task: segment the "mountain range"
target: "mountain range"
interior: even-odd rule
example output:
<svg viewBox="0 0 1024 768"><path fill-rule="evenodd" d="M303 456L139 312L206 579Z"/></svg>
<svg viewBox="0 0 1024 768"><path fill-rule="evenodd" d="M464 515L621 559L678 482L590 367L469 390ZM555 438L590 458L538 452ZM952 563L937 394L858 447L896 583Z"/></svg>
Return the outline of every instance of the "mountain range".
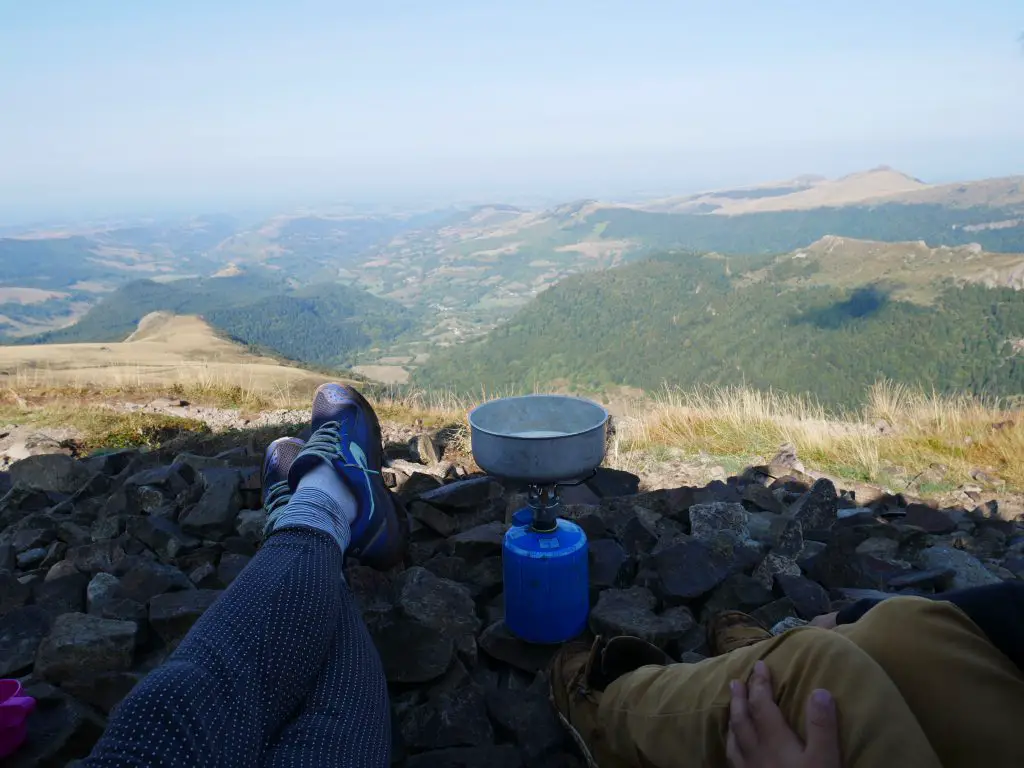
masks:
<svg viewBox="0 0 1024 768"><path fill-rule="evenodd" d="M121 340L151 311L197 314L231 337L293 359L329 366L382 363L429 386L528 386L570 382L573 387L738 381L789 388L795 383L831 401L849 401L864 381L879 375L1000 394L1012 393L1018 373L1016 314L1024 270L1024 176L934 186L886 167L831 180L811 176L683 196L628 202L576 201L532 211L508 205L409 212L366 212L349 209L305 211L252 221L216 215L175 222L128 222L16 232L0 241L0 331L10 343ZM722 342L783 334L787 345L820 360L823 342L860 361L855 367L833 360L835 382L813 386L792 366L776 376L754 347ZM936 353L933 367L867 359L861 347L876 334L899 333ZM950 374L980 344L993 370L959 377ZM877 301L878 307L833 327L846 309ZM948 319L948 349L930 338ZM571 355L558 348L567 338L579 341ZM643 333L662 334L663 339L642 341ZM906 330L923 323L923 337Z"/></svg>

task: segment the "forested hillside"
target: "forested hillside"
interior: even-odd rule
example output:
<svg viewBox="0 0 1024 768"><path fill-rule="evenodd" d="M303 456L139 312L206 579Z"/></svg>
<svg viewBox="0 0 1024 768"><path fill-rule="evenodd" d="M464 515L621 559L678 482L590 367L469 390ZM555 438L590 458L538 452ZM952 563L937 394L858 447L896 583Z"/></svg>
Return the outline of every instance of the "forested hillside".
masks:
<svg viewBox="0 0 1024 768"><path fill-rule="evenodd" d="M151 312L161 310L175 313L200 315L217 329L244 343L270 350L294 360L328 366L341 366L350 363L355 353L369 346L391 340L412 326L410 313L399 304L375 297L361 290L338 284L321 284L288 291L264 278L243 275L234 277L180 280L166 283L143 280L127 284L102 301L73 326L32 338L19 339L19 343L119 342L134 331L140 319Z"/></svg>
<svg viewBox="0 0 1024 768"><path fill-rule="evenodd" d="M868 206L823 207L806 210L764 212L732 216L668 213L617 208L601 209L592 219L603 221L602 238L629 238L660 248L675 247L724 253L780 253L803 247L826 235L832 235L895 242L922 240L933 246L978 243L989 252L1024 252L1024 222L1019 211L982 207L959 209L936 204L888 203ZM594 225L589 219L580 229L585 231ZM994 228L983 228L994 222L1008 222Z"/></svg>
<svg viewBox="0 0 1024 768"><path fill-rule="evenodd" d="M541 294L507 323L477 342L450 348L436 354L416 378L421 385L464 390L525 388L565 381L575 388L597 389L613 383L653 389L663 385L738 384L811 393L832 404L855 404L876 379L887 378L945 392L965 391L999 396L1024 393L1024 357L1013 348L1024 336L1024 294L1008 289L945 285L932 305L920 305L894 299L884 284L846 288L802 284L786 271L760 282L743 285L742 272L757 266L756 261L678 253L665 255L617 269L574 277Z"/></svg>

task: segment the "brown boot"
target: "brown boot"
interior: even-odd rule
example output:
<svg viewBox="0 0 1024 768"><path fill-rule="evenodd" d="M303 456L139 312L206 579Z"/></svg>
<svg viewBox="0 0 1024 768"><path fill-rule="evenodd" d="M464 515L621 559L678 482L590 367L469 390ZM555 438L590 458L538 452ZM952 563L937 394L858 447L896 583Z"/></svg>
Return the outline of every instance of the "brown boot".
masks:
<svg viewBox="0 0 1024 768"><path fill-rule="evenodd" d="M617 637L607 641L599 636L591 646L578 642L567 645L556 655L549 669L552 702L561 720L579 746L590 768L628 768L627 763L612 753L598 724L598 711L602 694L606 687L623 675L647 665L666 665L674 663L668 655L653 645L634 637Z"/></svg>
<svg viewBox="0 0 1024 768"><path fill-rule="evenodd" d="M737 649L753 645L771 637L771 632L756 619L749 615L739 611L724 611L715 615L707 625L707 641L712 656L719 656Z"/></svg>

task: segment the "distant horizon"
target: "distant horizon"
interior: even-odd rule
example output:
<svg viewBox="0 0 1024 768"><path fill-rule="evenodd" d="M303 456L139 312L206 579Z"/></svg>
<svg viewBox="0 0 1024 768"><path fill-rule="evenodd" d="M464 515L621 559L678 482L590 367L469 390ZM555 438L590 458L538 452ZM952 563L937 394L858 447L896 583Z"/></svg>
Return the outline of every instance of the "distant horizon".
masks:
<svg viewBox="0 0 1024 768"><path fill-rule="evenodd" d="M884 163L933 182L1024 173L1024 56L1017 36L1024 27L1024 5L1012 0L921 0L767 4L753 0L725 0L712 4L672 0L522 0L518 4L384 0L371 5L344 0L230 0L132 4L114 0L0 3L0 221L312 205L340 199L399 205L516 199L624 198L645 194L677 194L812 173L833 177Z"/></svg>
<svg viewBox="0 0 1024 768"><path fill-rule="evenodd" d="M8 217L0 206L0 237L13 236L4 230L22 230L29 232L36 228L71 226L171 221L223 215L257 220L278 215L292 215L304 212L315 214L337 214L340 209L351 208L353 213L377 214L466 208L490 205L511 205L528 209L537 209L582 200L595 200L611 203L628 203L707 192L793 181L803 177L814 177L832 180L881 169L890 169L930 185L954 184L1001 178L1024 177L1024 164L1015 172L977 177L960 176L947 178L926 177L908 169L883 162L831 174L804 171L770 178L748 178L686 187L662 186L604 194L544 194L526 191L514 191L505 196L443 196L424 191L421 195L381 195L364 198L320 198L251 202L240 201L209 205L180 203L175 205L142 205L134 210L129 206L76 213L69 212Z"/></svg>

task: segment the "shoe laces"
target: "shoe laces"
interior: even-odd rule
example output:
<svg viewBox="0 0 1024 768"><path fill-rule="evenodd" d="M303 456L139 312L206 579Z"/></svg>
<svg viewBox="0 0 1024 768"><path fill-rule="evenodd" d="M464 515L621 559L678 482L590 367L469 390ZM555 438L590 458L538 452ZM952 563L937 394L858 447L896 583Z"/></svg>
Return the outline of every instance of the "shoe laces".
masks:
<svg viewBox="0 0 1024 768"><path fill-rule="evenodd" d="M351 463L342 448L343 444L348 443L348 435L346 427L335 421L325 422L319 429L317 429L306 443L300 455L310 454L321 458L335 466L354 469L361 471L365 474L380 475L379 471L371 469L365 464L366 458L361 449L352 456L356 463ZM345 460L340 464L335 463L339 459Z"/></svg>
<svg viewBox="0 0 1024 768"><path fill-rule="evenodd" d="M298 456L311 455L319 457L331 465L360 470L365 474L381 474L362 463L352 463L348 461L341 447L347 440L347 430L340 422L330 421L321 425L305 444ZM270 532L281 515L293 495L288 481L284 480L268 487L265 504L268 514L265 530ZM365 460L365 455L361 451L352 458ZM344 463L338 464L337 459L343 459Z"/></svg>
<svg viewBox="0 0 1024 768"><path fill-rule="evenodd" d="M287 479L283 479L268 486L265 493L264 506L268 514L268 518L275 517L275 513L281 508L286 506L292 495Z"/></svg>

